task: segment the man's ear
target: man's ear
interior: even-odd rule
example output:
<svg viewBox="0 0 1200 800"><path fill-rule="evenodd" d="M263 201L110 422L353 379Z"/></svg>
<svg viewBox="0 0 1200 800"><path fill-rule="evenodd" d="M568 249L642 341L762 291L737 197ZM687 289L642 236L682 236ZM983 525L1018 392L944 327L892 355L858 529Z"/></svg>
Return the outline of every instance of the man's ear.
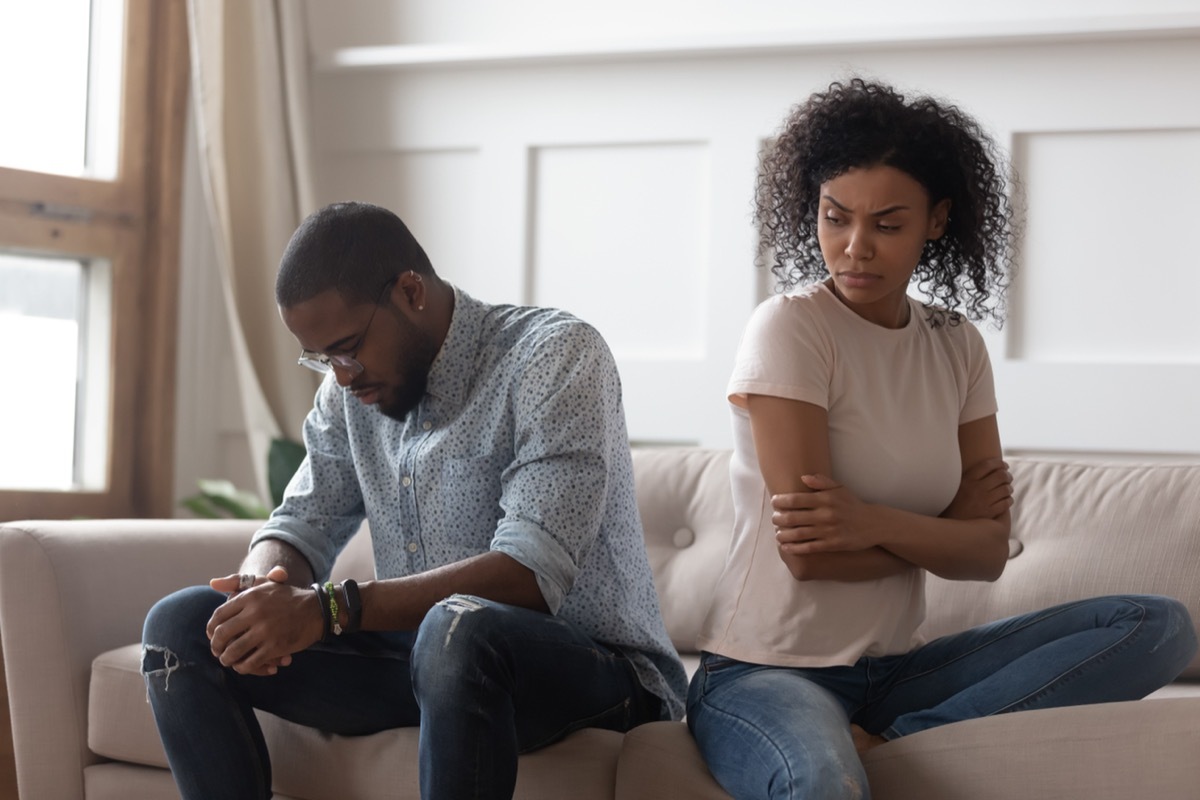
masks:
<svg viewBox="0 0 1200 800"><path fill-rule="evenodd" d="M928 240L938 240L944 235L948 222L948 218L951 206L951 201L948 197L941 200L933 206L930 212L929 230L927 236Z"/></svg>
<svg viewBox="0 0 1200 800"><path fill-rule="evenodd" d="M412 270L401 273L394 286L391 295L392 302L399 308L420 311L424 309L426 302L426 284L421 275Z"/></svg>

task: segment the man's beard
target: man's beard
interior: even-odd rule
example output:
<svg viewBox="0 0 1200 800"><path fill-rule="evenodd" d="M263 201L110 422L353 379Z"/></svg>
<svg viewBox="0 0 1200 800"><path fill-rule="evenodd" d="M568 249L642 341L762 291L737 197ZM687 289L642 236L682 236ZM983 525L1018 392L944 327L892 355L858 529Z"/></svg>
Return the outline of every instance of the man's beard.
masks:
<svg viewBox="0 0 1200 800"><path fill-rule="evenodd" d="M405 351L397 365L397 373L402 376L402 381L398 386L388 387L388 391L381 395L378 407L381 413L398 421L404 421L410 412L418 406L426 393L430 371L437 352L431 340L413 328L411 332L413 345Z"/></svg>

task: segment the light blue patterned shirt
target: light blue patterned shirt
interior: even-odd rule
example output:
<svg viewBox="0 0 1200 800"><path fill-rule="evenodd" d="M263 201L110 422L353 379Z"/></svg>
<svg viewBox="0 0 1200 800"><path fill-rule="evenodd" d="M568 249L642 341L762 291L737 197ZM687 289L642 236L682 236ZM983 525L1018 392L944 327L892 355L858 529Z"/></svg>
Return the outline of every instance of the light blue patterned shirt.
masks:
<svg viewBox="0 0 1200 800"><path fill-rule="evenodd" d="M680 718L687 678L662 622L638 513L618 372L608 347L596 330L562 310L485 304L455 288L455 306L448 334L431 368L426 396L402 423L385 416L373 405L364 405L329 377L321 384L303 429L309 455L289 486L283 503L253 539L279 538L300 550L321 580L328 575L335 558L366 516L370 522L377 576L382 579L415 574L492 550L503 552L533 571L551 612L575 624L595 640L620 647L630 659L643 685L663 701L663 717Z"/></svg>

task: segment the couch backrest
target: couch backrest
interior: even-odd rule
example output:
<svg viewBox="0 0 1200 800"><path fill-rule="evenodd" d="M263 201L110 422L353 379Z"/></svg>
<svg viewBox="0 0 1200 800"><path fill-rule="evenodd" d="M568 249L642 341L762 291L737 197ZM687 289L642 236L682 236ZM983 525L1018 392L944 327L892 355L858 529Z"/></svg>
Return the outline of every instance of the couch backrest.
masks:
<svg viewBox="0 0 1200 800"><path fill-rule="evenodd" d="M946 581L930 575L927 586L927 620L922 632L931 637L1075 599L1114 593L1163 594L1187 604L1194 623L1200 624L1200 464L1141 464L1010 456L1015 500L1010 560L1001 578L992 583ZM1184 678L1200 678L1200 657L1185 670Z"/></svg>
<svg viewBox="0 0 1200 800"><path fill-rule="evenodd" d="M927 590L927 618L922 632L931 637L1070 600L1110 593L1155 593L1176 597L1188 606L1194 621L1200 622L1200 463L1177 465L1086 462L1028 457L1010 457L1016 501L1010 562L1001 578L994 583L945 581L930 575ZM634 448L633 457L639 507L667 629L680 652L691 654L730 541L733 514L728 477L729 451L691 448ZM1200 679L1200 658L1184 674Z"/></svg>
<svg viewBox="0 0 1200 800"><path fill-rule="evenodd" d="M1010 561L1000 579L993 583L946 581L929 575L927 587L927 616L922 631L930 638L986 622L1076 599L1110 593L1154 593L1175 597L1187 605L1195 622L1200 624L1200 463L1173 465L1070 460L1036 457L1008 457L1014 476L1015 507ZM713 588L724 564L732 530L733 513L729 479L730 451L698 448L636 448L632 451L638 503L667 632L680 653L692 654ZM353 539L335 567L335 576L369 577L373 572L369 535L365 531ZM1184 672L1185 677L1200 678L1200 657Z"/></svg>
<svg viewBox="0 0 1200 800"><path fill-rule="evenodd" d="M632 454L638 504L644 529L647 550L667 630L679 653L693 653L712 593L725 562L732 531L733 511L729 477L730 451L693 448L634 448Z"/></svg>

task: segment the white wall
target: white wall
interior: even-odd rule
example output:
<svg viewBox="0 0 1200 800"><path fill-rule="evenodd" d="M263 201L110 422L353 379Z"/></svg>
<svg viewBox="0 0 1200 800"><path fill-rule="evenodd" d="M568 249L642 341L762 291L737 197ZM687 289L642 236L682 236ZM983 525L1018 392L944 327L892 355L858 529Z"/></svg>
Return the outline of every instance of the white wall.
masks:
<svg viewBox="0 0 1200 800"><path fill-rule="evenodd" d="M357 197L391 206L409 222L442 272L482 299L563 305L596 324L612 344L622 370L631 435L637 440L729 444L723 388L744 320L768 288L753 258L750 204L756 155L790 106L836 77L859 72L955 100L979 117L1011 153L1028 190L1029 228L1009 326L988 334L1000 395L1002 432L1009 449L1200 454L1200 333L1189 310L1200 289L1200 267L1187 238L1200 211L1200 0L926 3L859 2L850 16L841 7L781 0L614 0L604 3L461 0L307 0L313 63L313 115L320 201Z"/></svg>

